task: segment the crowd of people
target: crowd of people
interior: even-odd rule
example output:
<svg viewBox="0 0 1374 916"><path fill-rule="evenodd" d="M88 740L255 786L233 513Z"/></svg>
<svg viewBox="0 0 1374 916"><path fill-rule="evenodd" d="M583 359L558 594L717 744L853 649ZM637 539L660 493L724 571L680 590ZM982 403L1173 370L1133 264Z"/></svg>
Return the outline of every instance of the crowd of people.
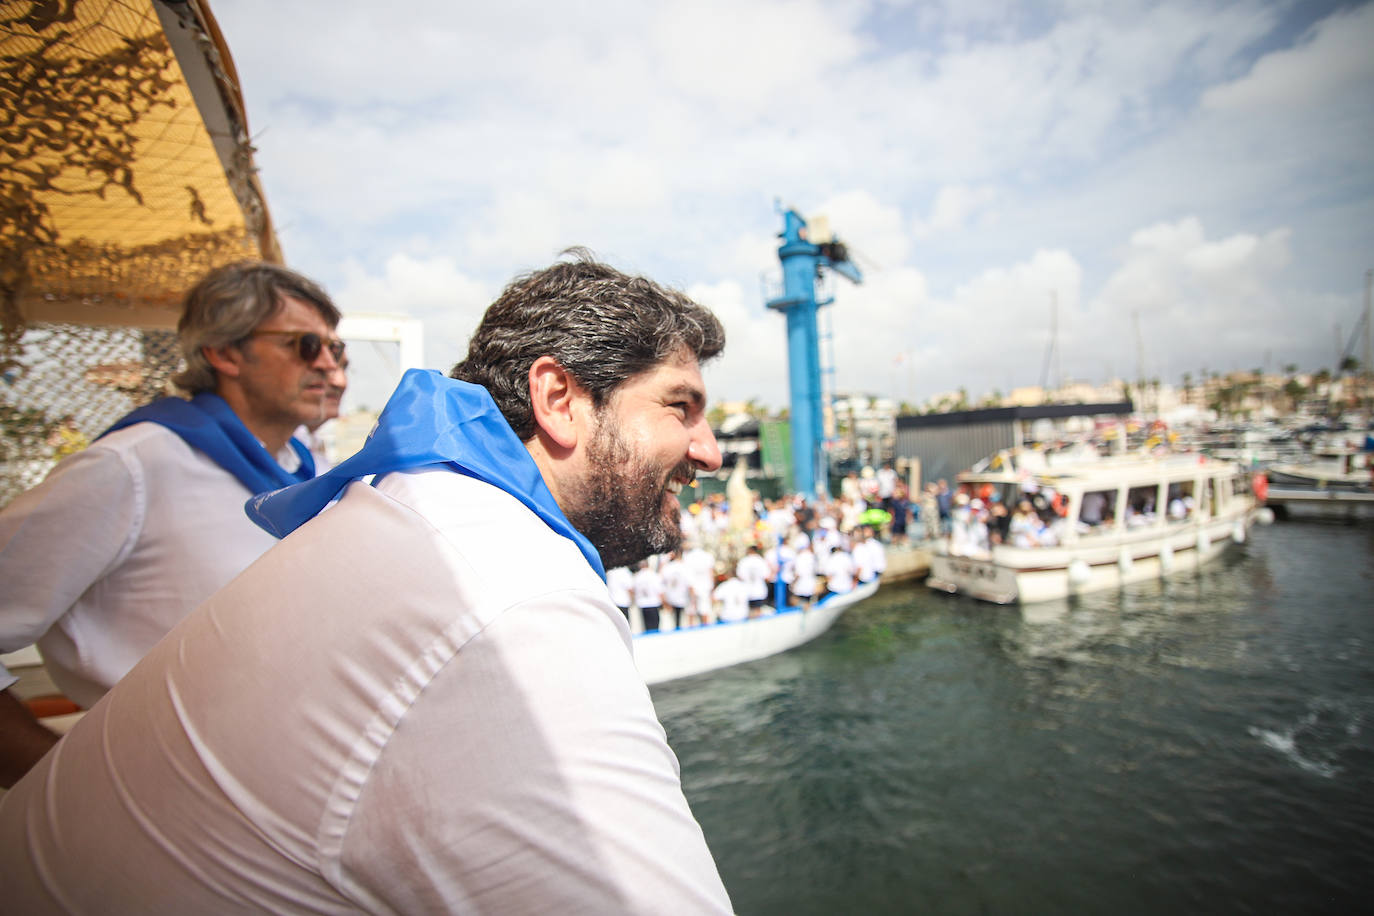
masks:
<svg viewBox="0 0 1374 916"><path fill-rule="evenodd" d="M719 622L735 622L777 611L779 606L808 606L827 595L845 593L880 576L887 566L884 539L895 540L898 527L875 492L866 497L860 492L840 498L809 500L796 495L765 500L751 495L747 523L733 526L730 498L720 493L691 503L679 513L685 549L647 558L631 568L621 566L607 571L607 582L614 603L629 620L632 608L638 611L644 632L660 631L666 623L677 629ZM893 492L905 491L898 483Z"/></svg>

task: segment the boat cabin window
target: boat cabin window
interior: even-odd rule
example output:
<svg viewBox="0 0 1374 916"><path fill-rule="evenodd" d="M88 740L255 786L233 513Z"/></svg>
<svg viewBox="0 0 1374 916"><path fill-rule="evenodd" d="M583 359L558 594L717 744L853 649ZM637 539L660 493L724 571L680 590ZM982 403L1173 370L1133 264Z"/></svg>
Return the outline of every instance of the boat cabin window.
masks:
<svg viewBox="0 0 1374 916"><path fill-rule="evenodd" d="M1192 517L1197 507L1193 480L1170 484L1168 490L1167 516L1170 522L1179 522L1184 521Z"/></svg>
<svg viewBox="0 0 1374 916"><path fill-rule="evenodd" d="M1087 491L1083 495L1078 519L1081 529L1088 531L1100 530L1112 527L1115 521L1115 514L1119 487L1106 490Z"/></svg>
<svg viewBox="0 0 1374 916"><path fill-rule="evenodd" d="M1143 527L1155 524L1158 517L1156 502L1159 496L1157 483L1128 488L1125 521L1127 528L1134 528Z"/></svg>

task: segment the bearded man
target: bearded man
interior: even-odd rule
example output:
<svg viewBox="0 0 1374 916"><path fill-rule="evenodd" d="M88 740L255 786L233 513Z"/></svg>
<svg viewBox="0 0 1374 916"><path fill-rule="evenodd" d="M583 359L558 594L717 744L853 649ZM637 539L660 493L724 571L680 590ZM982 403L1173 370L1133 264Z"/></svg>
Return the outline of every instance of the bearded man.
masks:
<svg viewBox="0 0 1374 916"><path fill-rule="evenodd" d="M716 317L685 297L583 257L516 279L487 312L451 379L419 370L406 374L362 451L315 480L249 501L251 517L284 540L176 627L0 804L0 881L7 901L23 912L248 911L730 913L730 901L681 789L678 766L632 658L629 626L606 592L603 570L678 546L678 491L722 460L707 421L700 364L722 350L724 333Z"/></svg>

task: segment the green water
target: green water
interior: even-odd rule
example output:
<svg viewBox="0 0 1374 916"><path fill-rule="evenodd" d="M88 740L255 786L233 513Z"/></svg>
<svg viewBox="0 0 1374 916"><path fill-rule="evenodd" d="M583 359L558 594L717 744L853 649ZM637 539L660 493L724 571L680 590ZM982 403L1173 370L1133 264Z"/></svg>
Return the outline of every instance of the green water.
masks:
<svg viewBox="0 0 1374 916"><path fill-rule="evenodd" d="M1374 527L1288 523L1259 529L1202 573L1031 609L999 608L910 586L886 586L813 643L782 656L653 688L654 700L682 766L684 787L741 914L870 913L1296 913L1361 911L1374 896L1374 538Z"/></svg>

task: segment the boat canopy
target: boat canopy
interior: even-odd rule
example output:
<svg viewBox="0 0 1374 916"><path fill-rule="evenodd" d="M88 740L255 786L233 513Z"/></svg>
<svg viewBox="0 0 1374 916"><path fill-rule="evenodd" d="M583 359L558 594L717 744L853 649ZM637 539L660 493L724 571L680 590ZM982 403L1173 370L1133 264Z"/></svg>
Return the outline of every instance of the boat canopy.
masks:
<svg viewBox="0 0 1374 916"><path fill-rule="evenodd" d="M246 258L282 261L254 165L244 106L229 51L205 0L67 0L61 3L16 4L0 28L0 49L6 98L3 119L6 151L0 170L6 192L0 218L3 258L0 279L7 339L23 323L60 322L153 328L174 326L183 293L212 266Z"/></svg>

